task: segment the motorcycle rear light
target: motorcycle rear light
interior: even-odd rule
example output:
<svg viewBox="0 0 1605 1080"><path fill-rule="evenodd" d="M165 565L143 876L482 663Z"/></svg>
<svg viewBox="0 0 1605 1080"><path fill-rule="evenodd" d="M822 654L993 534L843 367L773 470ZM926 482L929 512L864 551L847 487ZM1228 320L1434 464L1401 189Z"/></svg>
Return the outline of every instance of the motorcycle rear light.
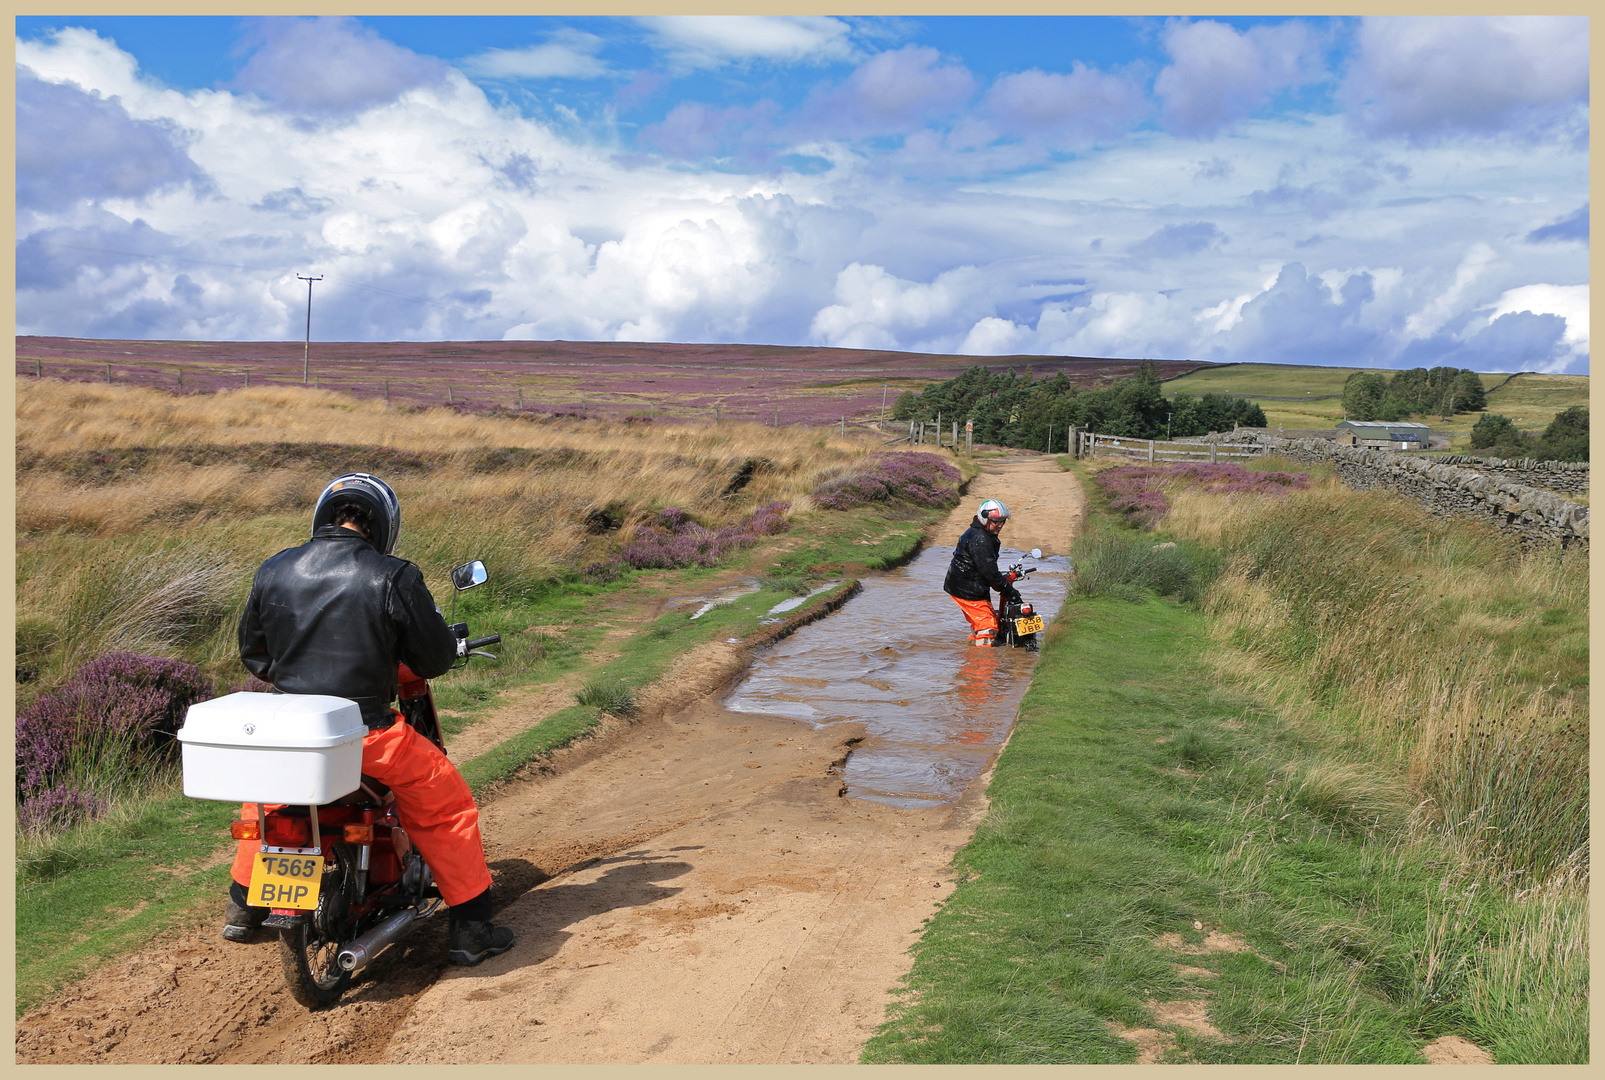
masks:
<svg viewBox="0 0 1605 1080"><path fill-rule="evenodd" d="M238 840L260 840L260 830L259 823L255 821L245 821L241 820L232 822L230 828L231 838Z"/></svg>
<svg viewBox="0 0 1605 1080"><path fill-rule="evenodd" d="M1022 614L1029 615L1033 614L1033 610L1032 606L1028 604L1022 607Z"/></svg>
<svg viewBox="0 0 1605 1080"><path fill-rule="evenodd" d="M345 842L350 843L368 844L373 842L373 828L371 824L346 824L343 829L343 838Z"/></svg>
<svg viewBox="0 0 1605 1080"><path fill-rule="evenodd" d="M303 847L308 846L310 835L310 823L308 819L281 817L268 815L266 841L270 846L287 847Z"/></svg>

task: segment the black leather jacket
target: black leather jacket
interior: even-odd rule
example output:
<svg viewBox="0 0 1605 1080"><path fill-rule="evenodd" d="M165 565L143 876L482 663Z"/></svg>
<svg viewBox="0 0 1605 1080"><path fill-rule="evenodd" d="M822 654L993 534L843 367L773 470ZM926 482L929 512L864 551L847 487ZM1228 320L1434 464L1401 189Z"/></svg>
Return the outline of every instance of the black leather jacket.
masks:
<svg viewBox="0 0 1605 1080"><path fill-rule="evenodd" d="M356 532L339 526L318 528L309 542L277 553L258 569L237 630L241 660L250 672L285 693L334 695L356 701L369 728L387 726L393 718L388 706L398 693L397 661L404 662L419 676L430 679L448 671L456 655L456 643L414 563L380 553Z"/></svg>
<svg viewBox="0 0 1605 1080"><path fill-rule="evenodd" d="M1007 600L1017 593L998 568L997 560L1001 545L1000 537L988 531L977 518L961 537L955 546L952 560L944 582L944 591L952 596L966 600L990 600L989 589L995 589Z"/></svg>

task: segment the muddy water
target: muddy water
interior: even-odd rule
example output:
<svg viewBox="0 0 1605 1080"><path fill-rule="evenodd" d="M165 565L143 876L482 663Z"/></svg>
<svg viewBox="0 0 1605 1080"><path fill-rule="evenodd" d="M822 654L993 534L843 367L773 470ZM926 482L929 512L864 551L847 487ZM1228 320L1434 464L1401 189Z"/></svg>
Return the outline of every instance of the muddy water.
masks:
<svg viewBox="0 0 1605 1080"><path fill-rule="evenodd" d="M832 616L807 626L756 657L748 676L723 702L728 710L805 720L816 728L848 720L865 724L870 734L849 758L843 773L849 796L904 806L935 806L955 800L981 771L1006 737L1027 685L1034 655L1025 649L971 648L966 621L941 586L952 552L951 547L932 547L906 567L863 580L863 592ZM998 560L1003 567L1022 561L1041 568L1019 585L1023 594L1051 622L1066 594L1068 562L1061 556L1034 561L1006 547Z"/></svg>

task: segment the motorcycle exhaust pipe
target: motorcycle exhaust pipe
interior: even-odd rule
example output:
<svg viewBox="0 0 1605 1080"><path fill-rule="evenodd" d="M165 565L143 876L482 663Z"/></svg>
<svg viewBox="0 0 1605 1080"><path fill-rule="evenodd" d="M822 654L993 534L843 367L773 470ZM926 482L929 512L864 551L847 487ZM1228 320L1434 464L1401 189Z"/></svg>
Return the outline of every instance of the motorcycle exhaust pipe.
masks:
<svg viewBox="0 0 1605 1080"><path fill-rule="evenodd" d="M340 968L354 975L362 970L386 947L403 937L419 918L415 910L407 909L396 914L341 949L336 959Z"/></svg>

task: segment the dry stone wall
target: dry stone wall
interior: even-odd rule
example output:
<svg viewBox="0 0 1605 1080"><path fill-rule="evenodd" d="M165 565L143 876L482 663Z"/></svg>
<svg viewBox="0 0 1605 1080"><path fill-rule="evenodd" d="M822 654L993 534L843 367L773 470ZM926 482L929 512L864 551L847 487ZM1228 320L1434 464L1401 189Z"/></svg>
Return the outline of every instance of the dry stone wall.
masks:
<svg viewBox="0 0 1605 1080"><path fill-rule="evenodd" d="M1556 492L1587 495L1589 490L1589 463L1544 461L1531 459L1513 460L1490 457L1458 455L1436 457L1437 462L1471 470L1506 481Z"/></svg>
<svg viewBox="0 0 1605 1080"><path fill-rule="evenodd" d="M1275 453L1303 462L1331 464L1347 485L1358 490L1392 488L1420 502L1431 513L1441 516L1465 515L1491 522L1498 528L1531 543L1587 544L1589 533L1589 509L1550 491L1504 478L1494 471L1389 451L1338 446L1324 440L1275 438L1262 435L1258 440Z"/></svg>

